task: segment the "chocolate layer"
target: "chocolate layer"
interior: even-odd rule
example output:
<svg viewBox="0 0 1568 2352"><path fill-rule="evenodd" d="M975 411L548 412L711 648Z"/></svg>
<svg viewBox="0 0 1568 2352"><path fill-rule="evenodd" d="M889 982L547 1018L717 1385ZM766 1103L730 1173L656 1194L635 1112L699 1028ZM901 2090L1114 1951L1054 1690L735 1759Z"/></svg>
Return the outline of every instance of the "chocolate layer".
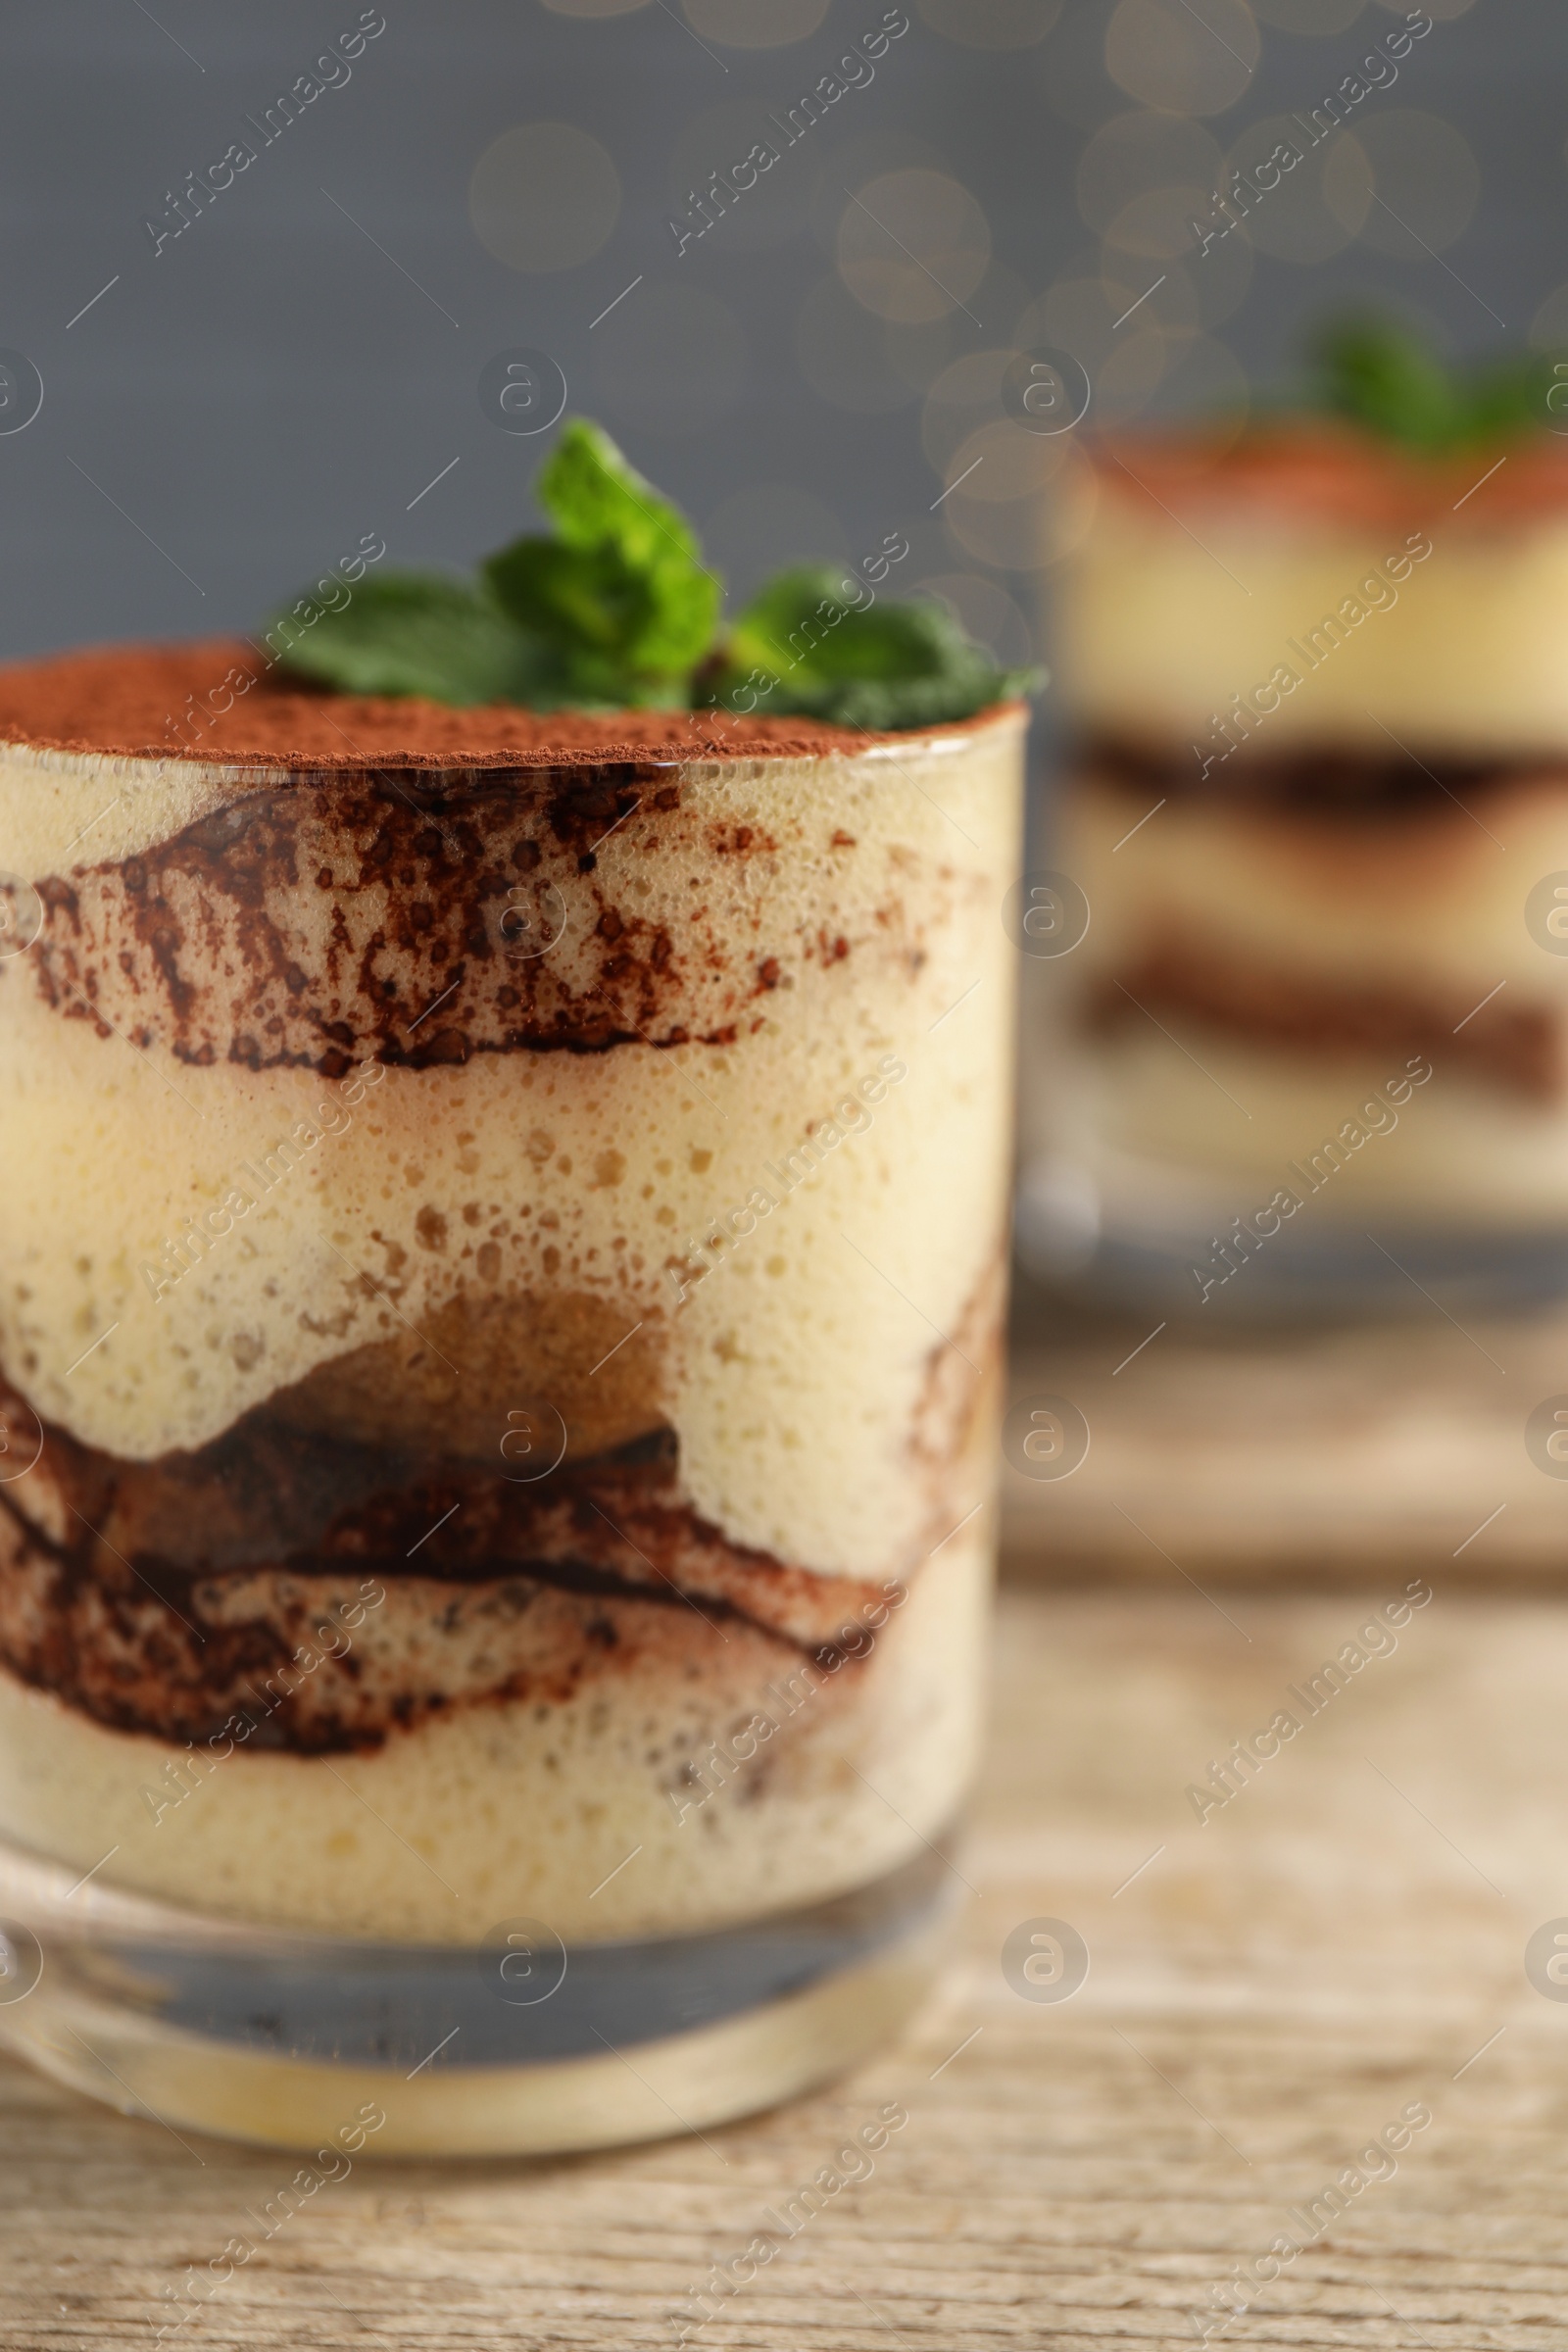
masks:
<svg viewBox="0 0 1568 2352"><path fill-rule="evenodd" d="M110 1727L181 1740L212 1738L238 1709L253 1718L255 1744L313 1752L379 1745L389 1734L460 1705L502 1700L561 1704L584 1684L658 1652L675 1675L756 1668L760 1645L779 1660L837 1650L881 1586L814 1575L724 1539L683 1500L668 1432L522 1485L468 1465L316 1434L260 1411L209 1447L143 1465L117 1460L47 1427L36 1466L0 1490L0 1658L19 1677ZM36 1426L21 1401L0 1391L0 1415L18 1429Z"/></svg>
<svg viewBox="0 0 1568 2352"><path fill-rule="evenodd" d="M1550 1007L1498 998L1481 1007L1430 983L1408 991L1369 981L1339 988L1326 981L1174 939L1152 945L1141 958L1101 982L1086 1011L1090 1025L1103 1033L1140 1022L1148 1015L1191 1018L1211 1031L1262 1046L1308 1054L1372 1054L1397 1061L1420 1055L1446 1070L1459 1070L1538 1102L1557 1101L1568 1079L1568 1046L1560 1014Z"/></svg>
<svg viewBox="0 0 1568 2352"><path fill-rule="evenodd" d="M466 1062L474 1053L603 1052L627 1043L732 1045L808 968L840 965L860 950L917 972L925 958L924 931L900 889L876 896L854 868L857 840L841 827L819 845L827 875L813 921L771 913L752 875L781 850L765 829L691 812L664 767L605 765L430 775L417 769L356 772L244 796L141 855L39 880L44 925L29 953L0 964L0 985L34 986L57 1011L196 1065L303 1066L335 1077L367 1058L416 1067ZM612 832L618 836L613 883L601 870L598 852Z"/></svg>
<svg viewBox="0 0 1568 2352"><path fill-rule="evenodd" d="M1248 741L1223 758L1224 740L1216 734L1205 736L1202 756L1215 755L1206 771L1191 745L1158 745L1100 732L1082 738L1070 755L1074 767L1093 778L1156 798L1241 802L1340 818L1439 815L1527 778L1558 777L1568 800L1568 768L1559 750L1480 757L1454 757L1423 747L1419 758L1393 744L1377 748L1332 743L1279 748Z"/></svg>
<svg viewBox="0 0 1568 2352"><path fill-rule="evenodd" d="M465 1061L475 1051L605 1050L620 1042L733 1042L744 1008L770 991L760 972L772 952L747 958L730 924L712 924L699 906L681 937L607 892L597 873L597 845L647 808L635 838L654 858L696 845L676 785L662 768L601 766L429 777L418 770L365 774L244 797L142 856L40 883L46 925L25 964L53 1006L201 1066L225 1059L254 1069L293 1063L337 1076L363 1058L418 1066ZM773 846L744 832L742 841L702 841L717 871Z"/></svg>

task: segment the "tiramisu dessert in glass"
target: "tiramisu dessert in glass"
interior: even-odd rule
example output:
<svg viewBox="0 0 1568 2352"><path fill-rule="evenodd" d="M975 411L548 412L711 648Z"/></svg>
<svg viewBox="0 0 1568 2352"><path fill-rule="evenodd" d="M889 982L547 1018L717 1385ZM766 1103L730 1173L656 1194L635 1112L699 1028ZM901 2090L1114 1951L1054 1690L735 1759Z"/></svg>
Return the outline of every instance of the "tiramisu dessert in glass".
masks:
<svg viewBox="0 0 1568 2352"><path fill-rule="evenodd" d="M1036 1264L1196 1311L1381 1306L1424 1285L1498 1298L1568 1279L1568 669L1558 641L1568 575L1568 443L1555 438L1552 367L1543 362L1457 381L1393 329L1367 326L1332 341L1323 405L1257 417L1240 434L1211 424L1100 444L1096 520L1062 592L1058 677L1073 735L1052 860L1082 894L1080 916L1030 961L1040 1024L1060 1057L1033 1099L1019 1227Z"/></svg>
<svg viewBox="0 0 1568 2352"><path fill-rule="evenodd" d="M215 2132L306 2146L352 2126L374 2151L555 2149L636 2138L745 2111L830 2072L894 2027L924 1984L933 1930L956 1881L944 1852L975 1757L1004 1245L1012 964L1000 911L1017 859L1023 707L941 608L883 602L893 543L857 571L788 574L716 640L717 592L678 515L585 425L561 438L540 486L556 534L514 545L472 584L383 573L369 538L260 641L74 655L0 673L0 2034L81 2086Z"/></svg>

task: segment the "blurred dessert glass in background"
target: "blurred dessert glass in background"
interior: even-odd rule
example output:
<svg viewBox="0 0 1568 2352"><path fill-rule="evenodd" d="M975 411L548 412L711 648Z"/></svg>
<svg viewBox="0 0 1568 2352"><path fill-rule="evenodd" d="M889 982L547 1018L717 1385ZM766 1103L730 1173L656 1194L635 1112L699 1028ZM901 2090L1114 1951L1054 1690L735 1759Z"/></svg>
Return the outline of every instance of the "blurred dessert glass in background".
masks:
<svg viewBox="0 0 1568 2352"><path fill-rule="evenodd" d="M1333 339L1317 405L1096 444L1096 518L1061 587L1057 671L1069 739L1054 846L1054 912L1029 964L1037 1030L1032 1061L1057 1056L1052 1082L1029 1087L1020 1228L1025 1254L1045 1273L1193 1310L1371 1307L1410 1295L1407 1275L1479 1297L1528 1295L1568 1275L1568 444L1554 437L1552 367L1541 361L1458 382L1395 330L1367 326Z"/></svg>

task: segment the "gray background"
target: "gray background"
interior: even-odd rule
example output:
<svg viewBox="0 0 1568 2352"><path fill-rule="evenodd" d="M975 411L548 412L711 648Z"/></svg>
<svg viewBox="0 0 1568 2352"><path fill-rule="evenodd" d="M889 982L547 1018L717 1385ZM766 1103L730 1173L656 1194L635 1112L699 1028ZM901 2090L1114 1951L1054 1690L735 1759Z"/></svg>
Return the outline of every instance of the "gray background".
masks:
<svg viewBox="0 0 1568 2352"><path fill-rule="evenodd" d="M955 536L964 509L931 510L947 476L922 438L923 383L970 352L1008 347L1025 309L1060 279L1108 266L1078 199L1081 158L1096 128L1140 105L1105 70L1111 0L1041 0L1025 46L973 47L939 28L958 5L984 32L1003 0L930 0L877 68L712 233L677 260L665 218L698 170L726 166L882 12L882 0L835 0L806 36L758 49L712 37L714 0L659 0L593 22L526 0L385 0L387 31L187 233L155 257L140 223L189 169L205 165L359 13L355 1L272 0L262 8L129 0L8 0L0 105L0 171L8 225L0 341L30 356L47 386L39 417L0 443L0 654L93 640L245 628L368 530L385 535L393 562L465 564L528 521L527 482L547 442L507 436L481 414L475 385L486 359L514 344L545 346L568 376L572 407L602 416L651 476L710 529L714 559L740 586L794 554L856 552L902 528L915 544L901 586L936 576L1015 656L1039 604L1030 556ZM1437 26L1357 119L1412 107L1458 129L1480 168L1479 201L1457 236L1451 151L1395 155L1387 182L1414 235L1353 242L1314 266L1258 255L1244 294L1224 290L1212 257L1113 258L1113 281L1170 280L1131 328L1165 337L1153 412L1223 386L1226 350L1260 383L1287 367L1306 321L1347 291L1389 295L1421 312L1460 350L1522 340L1568 266L1558 246L1568 13L1545 0L1482 0ZM983 209L996 260L964 307L924 328L887 330L833 281L836 237L850 195L909 167L951 173ZM544 119L580 125L610 153L621 187L618 220L596 254L559 271L517 271L484 249L468 217L476 160L506 130ZM1261 52L1239 98L1201 121L1224 148L1258 115L1310 105L1399 19L1374 0L1258 0ZM1151 10L1149 44L1214 36L1235 57L1241 0L1122 0ZM1230 308L1194 342L1182 287L1205 305ZM799 319L810 300L818 358L803 370ZM749 0L761 28L799 0ZM639 273L643 282L595 327L590 322ZM1013 24L1029 31L1030 0L1010 0Z"/></svg>

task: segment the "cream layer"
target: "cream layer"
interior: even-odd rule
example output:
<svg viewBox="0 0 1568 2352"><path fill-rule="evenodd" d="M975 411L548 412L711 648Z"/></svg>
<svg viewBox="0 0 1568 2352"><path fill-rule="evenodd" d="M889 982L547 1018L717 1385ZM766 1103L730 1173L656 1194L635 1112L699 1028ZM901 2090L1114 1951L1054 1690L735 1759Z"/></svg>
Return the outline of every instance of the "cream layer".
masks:
<svg viewBox="0 0 1568 2352"><path fill-rule="evenodd" d="M1399 743L1480 754L1535 754L1568 746L1568 672L1560 654L1568 598L1568 523L1555 509L1503 529L1444 509L1422 532L1231 498L1192 502L1183 525L1153 502L1121 495L1102 499L1094 531L1073 564L1060 603L1057 680L1078 723L1147 744L1225 752L1210 723L1242 696L1258 751L1321 739L1397 756ZM1299 683L1255 695L1283 664Z"/></svg>
<svg viewBox="0 0 1568 2352"><path fill-rule="evenodd" d="M1543 878L1568 869L1568 777L1560 772L1522 775L1492 787L1467 810L1440 795L1431 813L1356 818L1202 798L1172 798L1152 816L1142 797L1083 775L1069 781L1059 812L1056 856L1090 900L1091 923L1084 943L1057 966L1063 991L1089 994L1143 961L1154 942L1192 938L1225 956L1336 987L1383 984L1411 996L1429 986L1442 1005L1473 989L1470 1004L1505 980L1512 1000L1568 1009L1568 956L1545 949L1525 922L1526 900Z"/></svg>
<svg viewBox="0 0 1568 2352"><path fill-rule="evenodd" d="M1038 1152L1089 1167L1119 1222L1144 1223L1152 1202L1156 1217L1172 1209L1171 1173L1188 1170L1194 1178L1189 1206L1199 1222L1251 1214L1284 1186L1304 1197L1311 1219L1363 1220L1369 1212L1398 1208L1412 1224L1503 1223L1524 1228L1568 1226L1568 1106L1519 1102L1469 1076L1435 1074L1394 1102L1387 1089L1404 1073L1401 1057L1341 1054L1295 1056L1222 1037L1184 1020L1177 1025L1180 1046L1149 1025L1062 1053L1051 1088L1029 1118L1029 1133ZM1348 1122L1363 1141L1346 1140Z"/></svg>

